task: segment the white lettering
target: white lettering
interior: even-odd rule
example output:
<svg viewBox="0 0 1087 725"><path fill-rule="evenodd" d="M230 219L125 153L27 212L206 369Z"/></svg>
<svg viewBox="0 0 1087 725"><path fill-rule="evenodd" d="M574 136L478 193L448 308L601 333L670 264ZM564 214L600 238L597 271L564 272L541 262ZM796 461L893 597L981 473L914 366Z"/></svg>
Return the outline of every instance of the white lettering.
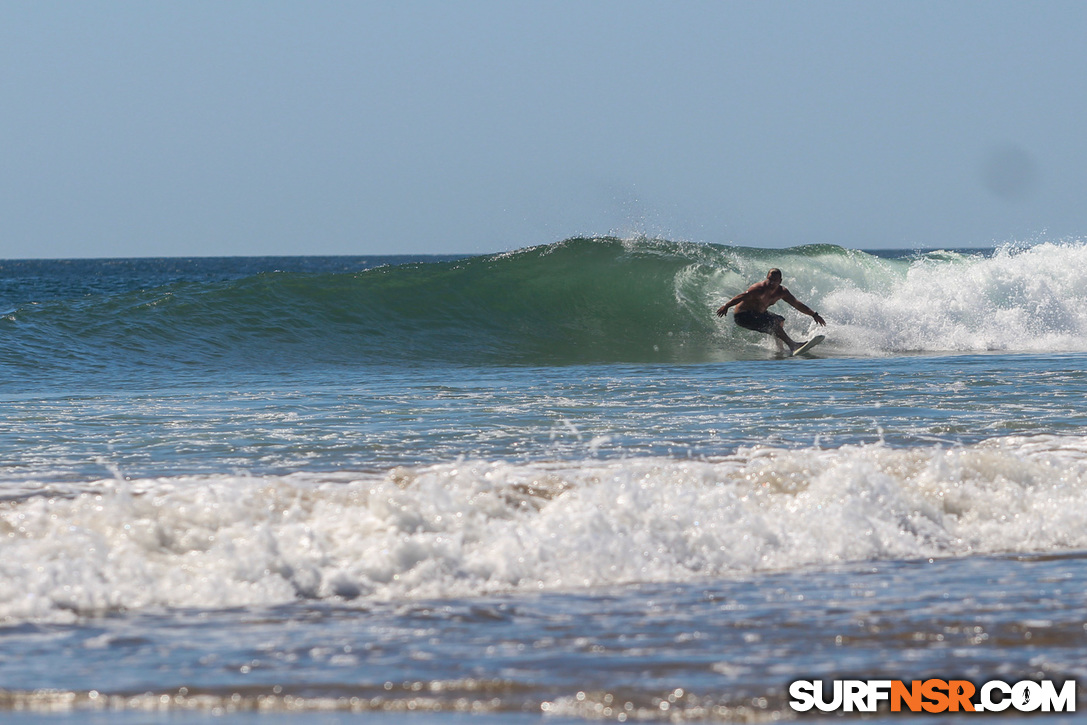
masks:
<svg viewBox="0 0 1087 725"><path fill-rule="evenodd" d="M1060 692L1058 693L1052 681L1046 680L1041 682L1043 701L1043 711L1048 712L1052 710L1059 712L1075 712L1076 708L1075 704L1076 684L1075 680L1068 680L1063 684Z"/></svg>
<svg viewBox="0 0 1087 725"><path fill-rule="evenodd" d="M866 706L867 694L867 686L864 680L846 680L843 684L843 703L845 712L862 711L860 712L868 711Z"/></svg>
<svg viewBox="0 0 1087 725"><path fill-rule="evenodd" d="M811 681L807 681L799 680L792 683L789 688L790 697L794 698L790 701L790 705L793 710L801 712L808 712L815 704L815 696L814 698L815 684Z"/></svg>
<svg viewBox="0 0 1087 725"><path fill-rule="evenodd" d="M1006 710L1011 704L1011 700L1009 696L1012 691L1011 687L1006 683L998 680L994 680L986 683L981 689L980 696L984 711L993 711L998 712ZM1002 696L999 700L994 700L992 694L994 690L1000 692Z"/></svg>
<svg viewBox="0 0 1087 725"><path fill-rule="evenodd" d="M835 680L832 686L833 696L831 702L826 702L823 698L823 682L819 681L818 693L815 698L815 704L818 709L824 712L830 712L836 710L841 707L843 699L843 683L839 680Z"/></svg>
<svg viewBox="0 0 1087 725"><path fill-rule="evenodd" d="M1034 682L1028 680L1016 683L1012 688L1012 702L1017 711L1024 712L1031 712L1041 707L1041 686Z"/></svg>
<svg viewBox="0 0 1087 725"><path fill-rule="evenodd" d="M869 688L867 702L867 712L875 712L878 708L879 702L890 699L890 690L893 683L889 680L868 680Z"/></svg>

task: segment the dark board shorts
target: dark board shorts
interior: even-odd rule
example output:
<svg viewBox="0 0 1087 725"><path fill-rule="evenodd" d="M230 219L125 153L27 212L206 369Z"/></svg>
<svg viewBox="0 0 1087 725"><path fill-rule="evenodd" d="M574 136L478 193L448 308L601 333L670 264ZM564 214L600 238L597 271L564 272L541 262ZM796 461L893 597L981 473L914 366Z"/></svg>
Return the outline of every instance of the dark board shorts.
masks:
<svg viewBox="0 0 1087 725"><path fill-rule="evenodd" d="M784 322L785 318L779 315L767 312L742 311L734 314L734 322L739 326L752 330L765 333L772 334L779 322Z"/></svg>

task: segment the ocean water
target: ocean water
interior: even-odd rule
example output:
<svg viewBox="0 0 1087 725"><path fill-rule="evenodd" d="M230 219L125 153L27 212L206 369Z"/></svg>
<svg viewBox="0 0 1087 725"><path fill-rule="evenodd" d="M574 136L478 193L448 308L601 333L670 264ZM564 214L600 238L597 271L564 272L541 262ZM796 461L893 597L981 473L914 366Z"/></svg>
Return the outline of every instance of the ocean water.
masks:
<svg viewBox="0 0 1087 725"><path fill-rule="evenodd" d="M788 683L813 678L1068 680L1087 683L1087 249L1080 241L961 251L871 253L826 245L768 250L638 239L595 238L477 257L148 259L0 262L0 720L15 722L413 722L756 721L790 719ZM827 341L806 358L788 358L769 338L738 328L712 311L774 266L782 268L787 287L827 319ZM811 321L786 307L787 327L796 339L815 333Z"/></svg>

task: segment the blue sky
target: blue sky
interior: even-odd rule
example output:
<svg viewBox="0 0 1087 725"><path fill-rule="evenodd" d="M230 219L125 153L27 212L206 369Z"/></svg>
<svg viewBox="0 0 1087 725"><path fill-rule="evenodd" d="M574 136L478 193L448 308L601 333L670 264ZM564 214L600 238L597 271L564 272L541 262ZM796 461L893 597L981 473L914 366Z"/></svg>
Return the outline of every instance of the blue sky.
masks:
<svg viewBox="0 0 1087 725"><path fill-rule="evenodd" d="M0 258L195 255L464 253L507 250L583 234L645 234L692 241L770 247L828 242L854 248L958 247L1087 236L1087 2L478 2L41 2L0 4Z"/></svg>

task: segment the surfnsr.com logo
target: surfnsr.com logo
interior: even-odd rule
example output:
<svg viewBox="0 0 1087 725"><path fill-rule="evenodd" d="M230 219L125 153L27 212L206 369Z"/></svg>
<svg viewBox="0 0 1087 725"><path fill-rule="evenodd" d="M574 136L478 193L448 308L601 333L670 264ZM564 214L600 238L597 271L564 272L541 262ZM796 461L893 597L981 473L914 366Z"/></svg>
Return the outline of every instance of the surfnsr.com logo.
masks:
<svg viewBox="0 0 1087 725"><path fill-rule="evenodd" d="M1010 708L1020 712L1075 712L1076 680L1066 680L1059 688L1052 680L1022 681L1010 684L997 680L989 681L978 687L966 680L929 679L906 682L899 680L834 680L828 689L821 680L801 680L791 683L789 690L791 708L799 713L816 709L823 712L874 712L886 702L891 712L930 713L959 712L1002 712Z"/></svg>

